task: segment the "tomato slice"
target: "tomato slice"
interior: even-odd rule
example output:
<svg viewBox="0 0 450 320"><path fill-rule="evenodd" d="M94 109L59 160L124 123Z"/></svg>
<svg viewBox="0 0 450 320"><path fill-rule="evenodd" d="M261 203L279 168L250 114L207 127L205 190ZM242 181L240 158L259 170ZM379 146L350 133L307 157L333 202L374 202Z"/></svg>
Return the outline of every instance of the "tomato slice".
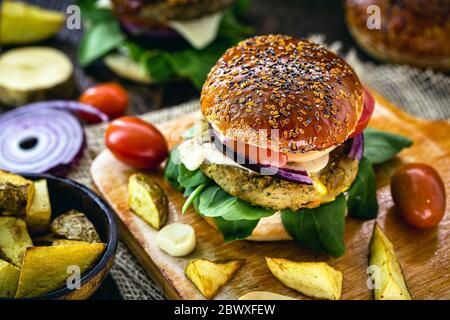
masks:
<svg viewBox="0 0 450 320"><path fill-rule="evenodd" d="M363 132L363 130L367 127L375 108L375 100L371 94L370 95L369 91L365 90L364 94L363 103L364 105L362 114L356 127L354 132L348 138L352 138L358 135Z"/></svg>
<svg viewBox="0 0 450 320"><path fill-rule="evenodd" d="M269 149L247 144L243 142L238 141L225 138L223 142L224 144L235 152L243 156L247 159L252 163L257 163L262 165L278 167L280 168L286 166L288 159L288 157L286 153L277 152Z"/></svg>

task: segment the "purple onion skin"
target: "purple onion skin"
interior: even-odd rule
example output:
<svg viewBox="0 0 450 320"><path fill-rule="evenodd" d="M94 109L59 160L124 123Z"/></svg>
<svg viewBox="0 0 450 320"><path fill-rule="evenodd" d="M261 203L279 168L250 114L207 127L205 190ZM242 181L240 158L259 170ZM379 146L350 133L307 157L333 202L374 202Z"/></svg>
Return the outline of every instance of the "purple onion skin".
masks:
<svg viewBox="0 0 450 320"><path fill-rule="evenodd" d="M239 164L240 165L252 171L262 175L269 175L279 179L291 182L309 185L313 184L312 180L305 171L297 171L290 169L286 169L263 165L251 161L242 155L228 147L227 145L222 143L219 138L215 131L211 129L213 142L217 149L223 153L223 154Z"/></svg>
<svg viewBox="0 0 450 320"><path fill-rule="evenodd" d="M348 153L348 157L353 160L361 160L363 156L364 150L364 135L365 134L361 133L360 134L356 136L349 141L349 143L351 143L350 147L350 151Z"/></svg>

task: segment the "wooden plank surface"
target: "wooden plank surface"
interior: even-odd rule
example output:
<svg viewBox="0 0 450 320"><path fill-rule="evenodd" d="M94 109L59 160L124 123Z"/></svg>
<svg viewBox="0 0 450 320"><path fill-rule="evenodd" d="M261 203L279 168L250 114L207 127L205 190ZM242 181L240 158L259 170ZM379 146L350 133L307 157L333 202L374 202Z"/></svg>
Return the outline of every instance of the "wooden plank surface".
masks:
<svg viewBox="0 0 450 320"><path fill-rule="evenodd" d="M186 258L174 258L160 251L155 242L156 231L128 210L127 199L127 178L136 171L116 161L109 151L103 151L92 164L91 172L95 185L117 213L122 237L155 281L163 288L169 299L203 299L203 297L184 275L184 269L189 260L196 258L217 259L245 259L246 262L229 284L225 286L216 298L221 299L236 299L249 291L264 290L285 294L300 299L306 298L286 287L271 275L264 261L265 256L285 258L297 261L325 261L344 273L344 279L342 299L372 299L372 294L367 285L368 248L374 221L363 221L347 218L345 235L346 251L344 256L336 259L302 248L293 241L263 243L259 242L239 241L224 243L221 234L209 225L191 209L182 217L180 213L185 199L162 178L161 172L151 174L166 191L170 202L170 213L169 222L180 222L192 225L196 231L198 244L194 252ZM450 202L447 200L447 214L438 227L430 230L418 230L404 223L393 210L393 204L389 189L389 176L402 162L421 162L428 163L435 167L444 179L447 194L450 194L450 122L428 122L410 117L375 94L377 102L376 109L370 126L408 136L414 140L414 146L402 152L396 159L377 167L378 198L380 205L380 212L377 220L395 246L398 257L402 265L409 288L414 299L450 299L450 260L449 255L450 241ZM195 116L190 115L179 120L159 126L172 146L178 142L179 133L187 128L194 122Z"/></svg>

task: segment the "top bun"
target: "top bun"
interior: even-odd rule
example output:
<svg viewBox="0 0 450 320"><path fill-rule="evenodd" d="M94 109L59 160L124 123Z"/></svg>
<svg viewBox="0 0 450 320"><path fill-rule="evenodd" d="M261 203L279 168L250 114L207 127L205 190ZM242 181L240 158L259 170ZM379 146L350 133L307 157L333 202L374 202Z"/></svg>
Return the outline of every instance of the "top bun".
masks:
<svg viewBox="0 0 450 320"><path fill-rule="evenodd" d="M450 0L405 0L401 1L379 0L346 0L346 13L348 27L355 39L365 51L379 60L414 65L420 67L428 67L445 70L450 70ZM380 8L380 29L368 29L367 24L368 18L373 14L369 7Z"/></svg>
<svg viewBox="0 0 450 320"><path fill-rule="evenodd" d="M229 49L212 69L204 85L201 96L202 113L217 131L225 137L262 147L269 147L276 151L298 153L324 150L343 143L354 130L362 112L364 90L359 79L351 67L341 58L317 44L283 35L268 35L248 39Z"/></svg>

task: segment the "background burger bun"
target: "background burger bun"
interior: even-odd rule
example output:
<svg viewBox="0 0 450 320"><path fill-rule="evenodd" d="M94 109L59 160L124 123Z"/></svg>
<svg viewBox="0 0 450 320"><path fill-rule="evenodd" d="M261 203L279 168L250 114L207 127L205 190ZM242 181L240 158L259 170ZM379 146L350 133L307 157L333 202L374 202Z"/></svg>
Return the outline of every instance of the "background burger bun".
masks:
<svg viewBox="0 0 450 320"><path fill-rule="evenodd" d="M201 106L203 114L216 130L226 137L262 147L270 145L272 150L297 153L326 149L343 143L354 130L363 110L363 86L352 68L341 58L317 44L283 35L268 35L248 39L229 49L212 69L204 85L201 96ZM279 139L272 135L271 129L278 129ZM265 135L258 134L259 130L267 130Z"/></svg>
<svg viewBox="0 0 450 320"><path fill-rule="evenodd" d="M435 69L450 70L450 0L416 0L400 1L378 0L346 0L346 9L347 23L349 30L360 47L376 59L387 62L408 64L424 68L430 67ZM371 4L380 7L381 29L369 29L366 22L373 11L366 11Z"/></svg>

